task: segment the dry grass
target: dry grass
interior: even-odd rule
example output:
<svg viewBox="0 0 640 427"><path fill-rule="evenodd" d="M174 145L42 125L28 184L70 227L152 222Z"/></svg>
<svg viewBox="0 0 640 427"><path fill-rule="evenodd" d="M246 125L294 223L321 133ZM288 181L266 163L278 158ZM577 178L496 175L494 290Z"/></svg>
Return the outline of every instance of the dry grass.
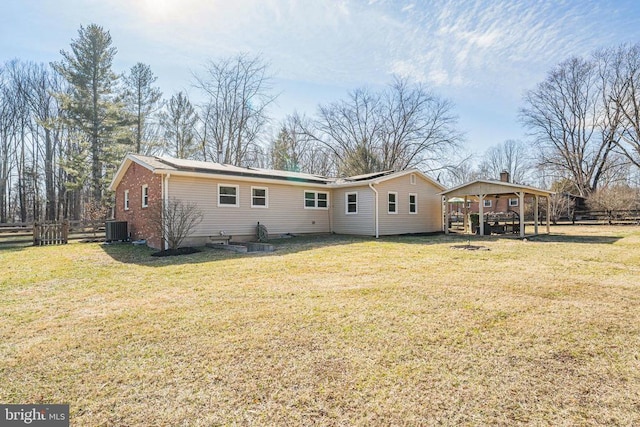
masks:
<svg viewBox="0 0 640 427"><path fill-rule="evenodd" d="M70 403L72 425L191 425L640 425L640 230L636 227L553 227L552 235L524 241L494 238L472 239L472 243L487 246L491 251L457 251L449 248L467 241L455 236L401 237L377 240L341 237L283 240L274 254L249 256L211 250L183 257L156 260L147 249L125 245L72 244L62 247L0 249L0 403Z"/></svg>

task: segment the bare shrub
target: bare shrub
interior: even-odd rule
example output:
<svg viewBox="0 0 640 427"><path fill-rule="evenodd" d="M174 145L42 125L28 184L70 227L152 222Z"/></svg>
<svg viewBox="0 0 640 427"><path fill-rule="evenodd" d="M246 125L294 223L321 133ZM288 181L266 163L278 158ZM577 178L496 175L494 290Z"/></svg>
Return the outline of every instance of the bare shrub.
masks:
<svg viewBox="0 0 640 427"><path fill-rule="evenodd" d="M198 224L202 221L203 217L202 212L195 203L185 202L171 197L168 201L157 203L152 209L151 221L161 235L163 241L166 242L169 249L174 250L180 248L185 238L188 237Z"/></svg>

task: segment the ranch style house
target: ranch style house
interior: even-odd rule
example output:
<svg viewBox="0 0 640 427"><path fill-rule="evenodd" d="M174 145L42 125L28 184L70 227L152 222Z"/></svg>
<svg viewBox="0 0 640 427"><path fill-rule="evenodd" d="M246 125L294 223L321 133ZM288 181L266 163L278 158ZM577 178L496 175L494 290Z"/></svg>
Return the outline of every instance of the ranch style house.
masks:
<svg viewBox="0 0 640 427"><path fill-rule="evenodd" d="M185 241L187 245L201 245L218 240L222 236L231 236L238 241L255 239L258 222L266 227L270 235L328 233L373 236L439 232L443 229L443 207L441 194L446 188L417 169L389 171L345 178L330 178L317 175L286 171L239 167L218 163L132 154L128 154L119 167L109 187L115 194L114 220L127 222L130 235L133 240L145 239L149 246L158 249L164 246L159 231L150 222L153 207L173 199L197 205L203 215L203 219Z"/></svg>

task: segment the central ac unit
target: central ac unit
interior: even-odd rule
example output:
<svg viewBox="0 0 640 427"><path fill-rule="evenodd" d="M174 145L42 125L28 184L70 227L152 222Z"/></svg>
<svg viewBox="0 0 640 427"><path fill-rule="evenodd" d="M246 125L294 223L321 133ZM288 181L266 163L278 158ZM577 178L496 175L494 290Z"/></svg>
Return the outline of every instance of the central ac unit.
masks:
<svg viewBox="0 0 640 427"><path fill-rule="evenodd" d="M127 221L107 221L105 229L106 231L106 242L117 241L124 241L129 239L128 231L128 225Z"/></svg>

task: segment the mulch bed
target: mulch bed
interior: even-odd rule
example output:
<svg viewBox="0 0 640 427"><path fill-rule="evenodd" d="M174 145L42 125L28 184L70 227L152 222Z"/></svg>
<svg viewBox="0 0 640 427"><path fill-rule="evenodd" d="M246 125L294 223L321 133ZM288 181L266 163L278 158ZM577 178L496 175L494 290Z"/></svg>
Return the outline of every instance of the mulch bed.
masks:
<svg viewBox="0 0 640 427"><path fill-rule="evenodd" d="M151 254L151 256L160 257L173 256L186 255L201 252L197 249L192 247L181 247L183 248L162 250Z"/></svg>

